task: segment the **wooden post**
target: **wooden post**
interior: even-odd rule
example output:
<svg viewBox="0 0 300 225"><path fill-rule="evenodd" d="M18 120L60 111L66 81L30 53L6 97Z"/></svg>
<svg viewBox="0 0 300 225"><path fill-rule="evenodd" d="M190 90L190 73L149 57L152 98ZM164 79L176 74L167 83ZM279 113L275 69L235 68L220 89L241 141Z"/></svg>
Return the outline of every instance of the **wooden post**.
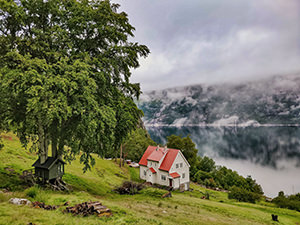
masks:
<svg viewBox="0 0 300 225"><path fill-rule="evenodd" d="M126 160L126 144L123 144L125 145L121 147L125 149L122 149L123 157L123 168Z"/></svg>

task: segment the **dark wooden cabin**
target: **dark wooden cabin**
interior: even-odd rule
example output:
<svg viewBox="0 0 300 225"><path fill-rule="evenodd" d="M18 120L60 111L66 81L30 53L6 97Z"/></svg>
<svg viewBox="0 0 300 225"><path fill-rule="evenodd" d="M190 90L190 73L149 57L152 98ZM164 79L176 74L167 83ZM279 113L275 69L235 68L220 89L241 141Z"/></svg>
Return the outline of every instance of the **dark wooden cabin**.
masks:
<svg viewBox="0 0 300 225"><path fill-rule="evenodd" d="M46 161L42 164L40 158L31 166L35 167L35 176L42 178L42 180L50 180L63 177L64 171L64 165L66 163L62 160L58 158L54 157L47 157Z"/></svg>

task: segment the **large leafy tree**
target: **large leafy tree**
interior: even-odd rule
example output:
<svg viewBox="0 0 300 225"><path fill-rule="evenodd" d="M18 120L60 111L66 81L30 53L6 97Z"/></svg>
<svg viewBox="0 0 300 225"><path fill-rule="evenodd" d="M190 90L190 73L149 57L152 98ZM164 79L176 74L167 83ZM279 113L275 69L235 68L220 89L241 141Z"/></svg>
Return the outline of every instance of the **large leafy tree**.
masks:
<svg viewBox="0 0 300 225"><path fill-rule="evenodd" d="M127 14L123 12L119 13L117 4L113 4L109 1L91 0L67 0L63 1L55 0L34 0L6 1L0 0L0 83L5 99L5 107L4 120L9 122L10 127L16 131L25 146L30 140L42 158L47 155L49 146L51 146L53 154L59 157L63 155L70 160L82 150L81 160L85 165L84 170L88 169L93 162L92 153L103 155L105 151L118 145L129 132L135 128L141 115L141 111L137 109L132 99L139 96L140 92L139 85L130 83L131 69L139 66L138 57L145 57L149 54L149 50L146 46L132 42L128 39L133 36L134 28L129 23Z"/></svg>
<svg viewBox="0 0 300 225"><path fill-rule="evenodd" d="M170 148L180 149L187 160L192 167L195 165L197 158L197 153L198 151L195 144L190 137L191 136L184 137L173 135L167 137L167 146Z"/></svg>

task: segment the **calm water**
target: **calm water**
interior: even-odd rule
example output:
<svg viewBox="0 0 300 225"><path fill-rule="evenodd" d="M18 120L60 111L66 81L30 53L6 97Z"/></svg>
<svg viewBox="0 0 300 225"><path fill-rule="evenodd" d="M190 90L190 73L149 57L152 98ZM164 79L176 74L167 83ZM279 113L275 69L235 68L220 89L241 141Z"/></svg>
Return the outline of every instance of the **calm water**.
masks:
<svg viewBox="0 0 300 225"><path fill-rule="evenodd" d="M196 144L198 149L198 154L202 156L206 155L214 159L218 165L223 165L237 171L244 176L251 175L258 183L262 185L264 191L267 196L273 197L277 196L278 192L282 190L287 194L291 194L300 192L300 127L281 126L279 127L272 126L270 127L146 127L154 142L166 144L166 137L172 134L185 136L189 135Z"/></svg>

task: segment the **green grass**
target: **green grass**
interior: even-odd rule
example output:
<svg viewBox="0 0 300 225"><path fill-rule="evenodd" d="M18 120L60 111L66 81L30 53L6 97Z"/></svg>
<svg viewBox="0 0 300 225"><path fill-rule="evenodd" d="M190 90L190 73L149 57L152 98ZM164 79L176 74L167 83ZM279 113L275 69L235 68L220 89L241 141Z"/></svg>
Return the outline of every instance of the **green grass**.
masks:
<svg viewBox="0 0 300 225"><path fill-rule="evenodd" d="M30 223L39 224L150 224L228 224L247 224L251 225L260 224L275 224L300 225L300 213L292 210L276 208L274 204L262 202L255 204L238 202L228 199L226 193L206 189L195 184L191 184L192 191L187 191L183 193L176 191L172 193L173 197L163 199L159 197L167 191L147 187L138 194L133 196L116 194L112 190L126 180L139 181L139 169L126 167L120 169L117 163L113 161L101 159L97 157L95 166L92 170L85 173L82 172L83 165L79 164L79 160L73 161L71 165L66 165L64 180L72 186L73 191L68 193L51 191L42 189L37 186L25 189L18 176L24 169L29 169L37 157L36 153L31 153L22 148L15 136L11 134L4 134L7 138L3 140L5 145L4 149L0 150L0 189L5 188L12 190L7 193L0 193L0 224L26 224ZM70 215L63 212L64 206L54 211L48 211L27 206L18 206L7 203L11 197L23 197L35 201L41 201L53 205L63 205L67 200L72 205L86 201L100 201L112 210L113 216L109 218L99 218L95 216L83 217ZM277 214L280 222L273 222L270 214ZM200 198L209 192L210 200Z"/></svg>

